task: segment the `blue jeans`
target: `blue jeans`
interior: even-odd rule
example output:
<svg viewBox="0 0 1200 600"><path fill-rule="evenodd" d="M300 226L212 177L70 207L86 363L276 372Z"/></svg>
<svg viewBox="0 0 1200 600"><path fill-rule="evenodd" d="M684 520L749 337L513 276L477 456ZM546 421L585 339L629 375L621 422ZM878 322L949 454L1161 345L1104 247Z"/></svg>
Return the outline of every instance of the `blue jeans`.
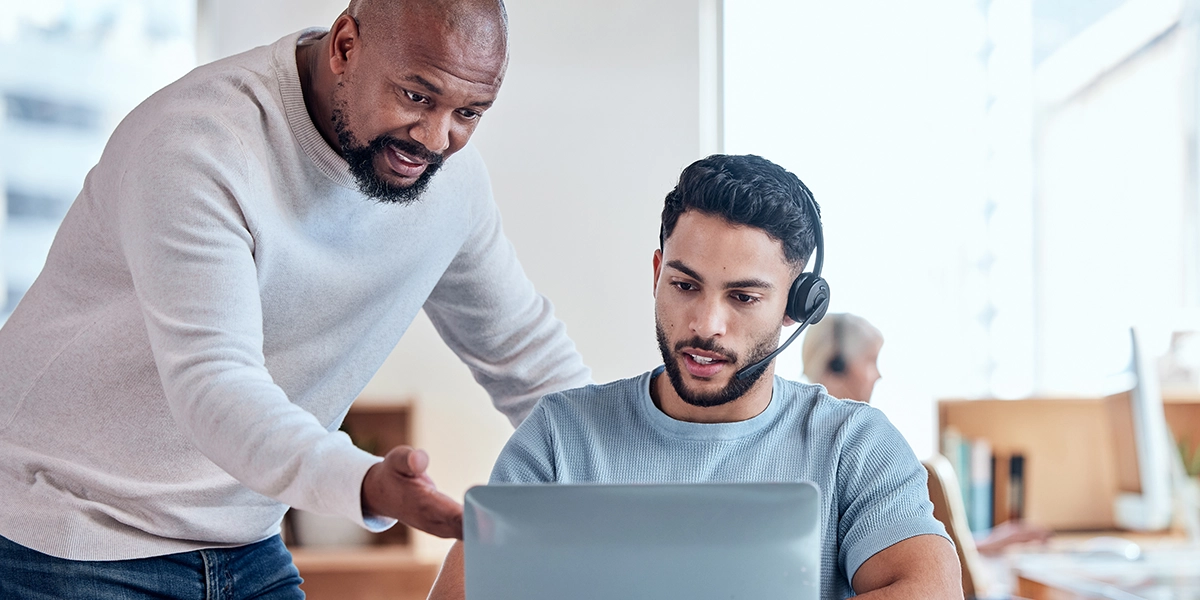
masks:
<svg viewBox="0 0 1200 600"><path fill-rule="evenodd" d="M305 594L299 589L301 578L279 536L249 545L231 548L210 549L139 559L111 561L80 561L57 558L22 546L0 536L0 598L7 600L93 599L100 600L139 600L146 599L213 600L256 599L282 600L303 599Z"/></svg>

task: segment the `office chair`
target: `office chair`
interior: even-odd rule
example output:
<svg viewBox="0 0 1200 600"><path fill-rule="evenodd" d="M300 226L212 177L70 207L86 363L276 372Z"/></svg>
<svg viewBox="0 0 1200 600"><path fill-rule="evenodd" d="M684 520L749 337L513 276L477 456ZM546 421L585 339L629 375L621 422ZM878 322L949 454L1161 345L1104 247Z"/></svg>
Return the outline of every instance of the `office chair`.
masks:
<svg viewBox="0 0 1200 600"><path fill-rule="evenodd" d="M987 584L983 571L982 563L968 524L966 508L961 495L958 480L951 464L943 455L936 454L923 462L929 476L928 481L929 495L934 507L934 517L944 525L956 548L962 571L962 582L964 597L969 600L981 595Z"/></svg>

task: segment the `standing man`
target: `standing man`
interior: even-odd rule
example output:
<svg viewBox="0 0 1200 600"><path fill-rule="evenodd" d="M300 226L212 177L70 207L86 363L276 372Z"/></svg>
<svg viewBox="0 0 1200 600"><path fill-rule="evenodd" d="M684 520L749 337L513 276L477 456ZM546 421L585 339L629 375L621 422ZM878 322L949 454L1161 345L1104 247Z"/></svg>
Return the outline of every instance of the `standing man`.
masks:
<svg viewBox="0 0 1200 600"><path fill-rule="evenodd" d="M300 597L297 573L277 534L286 506L347 517L375 531L400 521L445 538L461 535L461 507L432 486L424 453L400 447L381 459L355 448L336 425L423 307L440 333L515 425L542 394L583 384L591 378L547 300L534 291L503 234L482 159L466 143L498 92L507 63L506 17L500 0L355 0L327 32L312 29L198 69L149 98L121 122L61 227L43 272L0 332L0 532L0 597L187 598Z"/></svg>

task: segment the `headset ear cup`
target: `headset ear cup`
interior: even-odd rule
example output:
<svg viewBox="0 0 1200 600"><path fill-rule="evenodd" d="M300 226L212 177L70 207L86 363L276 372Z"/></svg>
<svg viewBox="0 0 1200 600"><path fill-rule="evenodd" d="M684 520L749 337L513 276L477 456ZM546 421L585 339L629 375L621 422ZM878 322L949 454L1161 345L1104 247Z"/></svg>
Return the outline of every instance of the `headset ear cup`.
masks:
<svg viewBox="0 0 1200 600"><path fill-rule="evenodd" d="M792 320L801 323L807 321L811 324L818 322L824 317L828 308L830 294L829 287L825 280L819 276L807 272L801 274L793 283L789 296L787 314Z"/></svg>
<svg viewBox="0 0 1200 600"><path fill-rule="evenodd" d="M828 367L828 371L833 373L840 374L846 371L846 364L842 355L838 354L829 361Z"/></svg>

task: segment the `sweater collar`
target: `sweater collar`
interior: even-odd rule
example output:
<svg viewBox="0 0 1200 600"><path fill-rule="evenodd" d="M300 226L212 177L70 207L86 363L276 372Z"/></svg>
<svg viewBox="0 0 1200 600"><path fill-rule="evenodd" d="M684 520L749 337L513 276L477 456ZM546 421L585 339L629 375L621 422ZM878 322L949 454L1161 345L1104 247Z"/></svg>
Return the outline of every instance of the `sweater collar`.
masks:
<svg viewBox="0 0 1200 600"><path fill-rule="evenodd" d="M321 28L310 28L287 36L274 44L274 58L284 110L293 135L306 154L323 174L338 185L357 190L356 182L345 159L327 143L311 120L305 104L296 61L296 46L302 41L323 35L328 31Z"/></svg>

